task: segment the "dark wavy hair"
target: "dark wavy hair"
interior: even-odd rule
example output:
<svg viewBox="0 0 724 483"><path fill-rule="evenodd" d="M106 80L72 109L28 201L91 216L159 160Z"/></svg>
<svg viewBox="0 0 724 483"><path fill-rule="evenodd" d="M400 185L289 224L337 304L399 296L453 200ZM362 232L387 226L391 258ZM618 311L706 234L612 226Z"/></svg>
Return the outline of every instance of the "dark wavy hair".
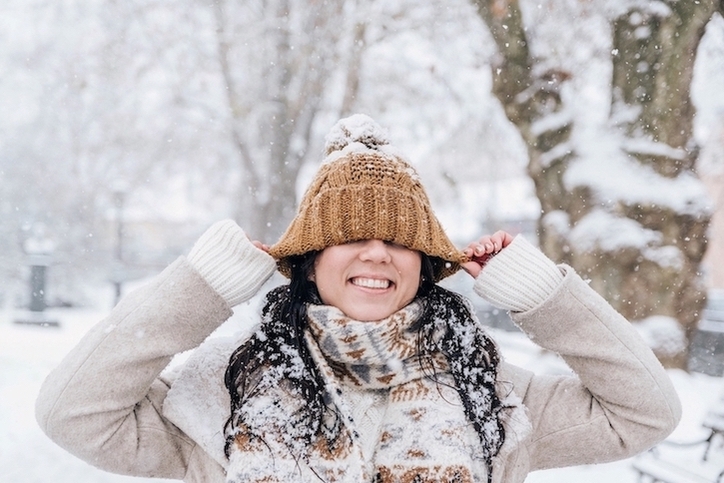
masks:
<svg viewBox="0 0 724 483"><path fill-rule="evenodd" d="M272 289L267 295L262 312L262 324L257 332L231 355L225 376L225 383L231 397L231 415L224 428L226 439L225 450L227 458L237 433L246 429L244 404L265 389L282 384L303 401L300 410L292 415L295 434L305 448L309 448L323 437L330 447L334 446L341 432L341 420L336 408L330 406L325 393L325 384L305 342L308 304L321 304L320 298L315 284L310 279L318 251L290 258L291 275L289 284ZM479 435L490 476L491 462L501 447L505 437L499 414L504 408L495 389L499 356L496 345L478 324L467 301L461 295L443 288L433 282L436 271L444 261L422 254L421 281L417 294L423 308L420 320L415 326L418 332L418 347L421 363L428 374L437 380L431 354L440 351L445 355L467 416ZM264 435L246 435L262 439Z"/></svg>

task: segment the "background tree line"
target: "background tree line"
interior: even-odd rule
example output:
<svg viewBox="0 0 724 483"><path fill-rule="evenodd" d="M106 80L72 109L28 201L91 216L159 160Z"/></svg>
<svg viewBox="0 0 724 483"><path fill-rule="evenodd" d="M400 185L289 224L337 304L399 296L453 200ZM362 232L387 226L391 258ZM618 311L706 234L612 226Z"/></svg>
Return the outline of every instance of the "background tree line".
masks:
<svg viewBox="0 0 724 483"><path fill-rule="evenodd" d="M153 255L143 253L150 240L126 234L126 261L153 270L184 251L205 226L219 217L232 216L253 236L273 243L294 214L297 192L320 161L324 132L341 116L364 111L391 128L392 137L419 167L441 212L465 212L466 220L448 219L448 225L473 225L471 232L497 227L505 197L465 207L464 190L527 171L540 207L537 233L542 249L554 259L571 264L632 321L660 314L676 320L690 338L706 298L700 263L706 248L711 207L696 174L699 144L694 132L695 110L691 94L698 48L708 28L722 30L723 2L712 0L693 2L620 0L615 2L486 0L349 0L334 2L315 0L153 0L149 1L69 0L64 2L8 0L0 30L7 41L0 62L7 75L0 82L4 119L0 121L0 214L0 274L6 288L22 278L22 245L35 223L43 222L56 240L54 276L65 297L74 298L90 283L107 278L113 261L117 196L124 193L127 224L145 212L148 219L172 219L171 229L156 233L161 249ZM685 351L659 355L681 365Z"/></svg>

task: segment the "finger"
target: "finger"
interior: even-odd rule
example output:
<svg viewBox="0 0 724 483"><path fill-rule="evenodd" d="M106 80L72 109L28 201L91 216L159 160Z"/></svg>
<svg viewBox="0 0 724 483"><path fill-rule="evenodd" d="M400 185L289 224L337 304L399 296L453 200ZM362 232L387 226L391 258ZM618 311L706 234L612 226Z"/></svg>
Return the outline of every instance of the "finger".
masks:
<svg viewBox="0 0 724 483"><path fill-rule="evenodd" d="M478 243L475 244L474 253L478 256L494 252L495 250L495 245L494 238L490 236L484 236L479 239Z"/></svg>
<svg viewBox="0 0 724 483"><path fill-rule="evenodd" d="M503 248L504 232L500 231L497 231L491 238L491 242L493 246L493 251L496 252Z"/></svg>
<svg viewBox="0 0 724 483"><path fill-rule="evenodd" d="M465 262L461 264L461 268L463 268L463 270L474 278L478 278L477 277L482 269L482 266L478 262L474 261L468 261L470 262Z"/></svg>
<svg viewBox="0 0 724 483"><path fill-rule="evenodd" d="M266 252L268 252L270 247L257 240L252 240L252 244L257 248Z"/></svg>
<svg viewBox="0 0 724 483"><path fill-rule="evenodd" d="M494 252L490 252L492 253L483 253L479 255L475 255L471 257L471 261L473 261L477 263L482 267L487 263L494 254Z"/></svg>
<svg viewBox="0 0 724 483"><path fill-rule="evenodd" d="M496 245L496 252L507 246L511 243L514 237L510 233L500 230L494 234L494 237Z"/></svg>
<svg viewBox="0 0 724 483"><path fill-rule="evenodd" d="M480 243L476 242L470 242L464 250L465 255L469 257L473 257L476 253L480 253L481 249L481 247Z"/></svg>
<svg viewBox="0 0 724 483"><path fill-rule="evenodd" d="M491 247L488 253L492 252L496 253L501 250L505 247L512 241L513 237L508 233L504 231L500 230L489 237L488 238Z"/></svg>

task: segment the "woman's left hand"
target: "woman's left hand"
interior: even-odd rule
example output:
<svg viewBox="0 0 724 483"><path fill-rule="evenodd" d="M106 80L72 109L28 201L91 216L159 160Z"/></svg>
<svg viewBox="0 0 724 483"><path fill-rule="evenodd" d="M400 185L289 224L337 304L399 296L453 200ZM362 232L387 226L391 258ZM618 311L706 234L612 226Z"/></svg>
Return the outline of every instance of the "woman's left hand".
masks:
<svg viewBox="0 0 724 483"><path fill-rule="evenodd" d="M483 236L476 241L470 243L462 252L471 260L461 264L461 267L474 278L477 278L487 260L507 246L513 241L513 236L505 231L498 231L492 235L487 235Z"/></svg>
<svg viewBox="0 0 724 483"><path fill-rule="evenodd" d="M269 246L265 244L258 240L253 240L249 239L255 247L267 253L269 252L270 248Z"/></svg>

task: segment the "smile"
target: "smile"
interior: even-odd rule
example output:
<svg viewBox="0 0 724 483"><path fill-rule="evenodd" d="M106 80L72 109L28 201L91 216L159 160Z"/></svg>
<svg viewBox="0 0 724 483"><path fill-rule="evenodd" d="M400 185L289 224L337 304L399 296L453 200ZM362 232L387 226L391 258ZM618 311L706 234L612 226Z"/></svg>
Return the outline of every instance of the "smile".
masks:
<svg viewBox="0 0 724 483"><path fill-rule="evenodd" d="M390 280L384 279L376 279L368 278L356 277L351 279L351 283L357 286L366 288L379 289L387 289L391 284Z"/></svg>

